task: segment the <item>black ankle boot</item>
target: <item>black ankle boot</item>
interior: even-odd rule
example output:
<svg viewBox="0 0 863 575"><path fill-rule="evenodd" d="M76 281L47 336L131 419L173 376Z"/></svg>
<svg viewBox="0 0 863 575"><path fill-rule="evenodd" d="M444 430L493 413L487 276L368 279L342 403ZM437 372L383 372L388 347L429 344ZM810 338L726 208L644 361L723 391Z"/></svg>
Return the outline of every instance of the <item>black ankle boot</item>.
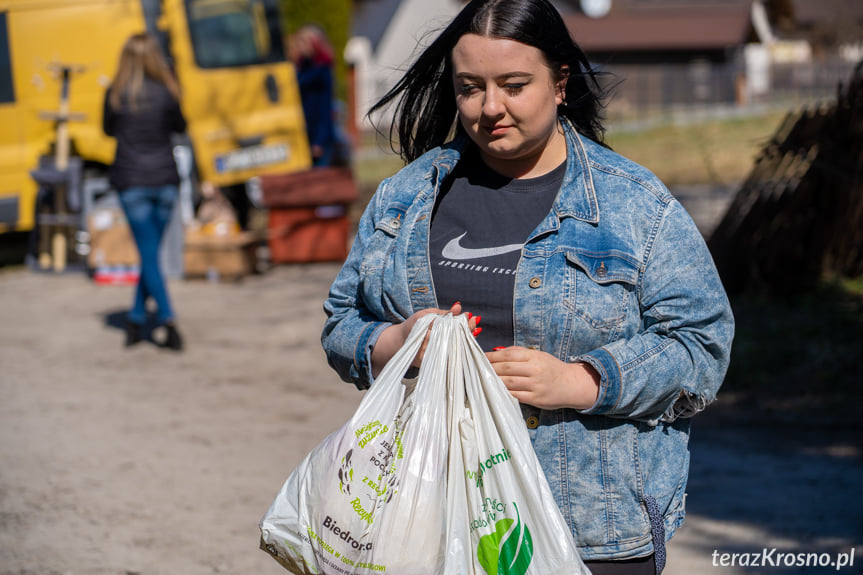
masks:
<svg viewBox="0 0 863 575"><path fill-rule="evenodd" d="M171 323L165 324L166 334L164 345L167 348L176 351L181 351L183 348L183 341L175 325Z"/></svg>
<svg viewBox="0 0 863 575"><path fill-rule="evenodd" d="M125 347L129 347L141 342L143 338L142 331L143 327L142 325L127 320L125 324L125 333L126 337L125 342Z"/></svg>

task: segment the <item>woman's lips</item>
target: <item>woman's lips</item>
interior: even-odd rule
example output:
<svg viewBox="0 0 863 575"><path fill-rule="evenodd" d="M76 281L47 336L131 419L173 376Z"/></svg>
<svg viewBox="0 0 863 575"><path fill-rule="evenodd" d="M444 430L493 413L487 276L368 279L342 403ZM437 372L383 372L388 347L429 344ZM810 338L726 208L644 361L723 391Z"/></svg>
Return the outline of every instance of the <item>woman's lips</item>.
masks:
<svg viewBox="0 0 863 575"><path fill-rule="evenodd" d="M505 134L511 127L507 125L493 125L495 126L486 127L485 130L490 136L500 136Z"/></svg>

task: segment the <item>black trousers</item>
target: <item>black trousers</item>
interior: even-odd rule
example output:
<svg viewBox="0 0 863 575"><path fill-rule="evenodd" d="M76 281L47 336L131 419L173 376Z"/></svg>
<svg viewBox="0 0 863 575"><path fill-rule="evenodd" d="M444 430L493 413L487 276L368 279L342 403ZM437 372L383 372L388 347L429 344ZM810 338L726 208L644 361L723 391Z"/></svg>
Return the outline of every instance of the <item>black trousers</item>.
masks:
<svg viewBox="0 0 863 575"><path fill-rule="evenodd" d="M585 562L586 566L590 569L592 575L657 575L654 554L649 556L627 560L615 561L589 561Z"/></svg>

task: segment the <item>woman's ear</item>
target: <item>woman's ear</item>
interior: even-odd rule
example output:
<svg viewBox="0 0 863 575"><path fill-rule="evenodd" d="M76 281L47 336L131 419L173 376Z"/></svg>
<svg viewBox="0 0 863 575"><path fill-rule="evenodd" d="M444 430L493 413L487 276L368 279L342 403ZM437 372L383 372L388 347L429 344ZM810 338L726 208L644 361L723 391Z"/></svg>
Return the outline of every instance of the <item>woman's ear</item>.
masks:
<svg viewBox="0 0 863 575"><path fill-rule="evenodd" d="M569 76L569 65L562 65L558 72L558 79L556 85L556 92L562 103L566 101L566 87Z"/></svg>

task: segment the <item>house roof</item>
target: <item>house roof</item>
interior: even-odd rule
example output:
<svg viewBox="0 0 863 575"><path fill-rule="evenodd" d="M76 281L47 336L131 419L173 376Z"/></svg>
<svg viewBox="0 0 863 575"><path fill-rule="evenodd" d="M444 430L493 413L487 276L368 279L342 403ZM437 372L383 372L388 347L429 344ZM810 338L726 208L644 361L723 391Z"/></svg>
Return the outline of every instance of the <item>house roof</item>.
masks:
<svg viewBox="0 0 863 575"><path fill-rule="evenodd" d="M858 0L820 0L816 2L809 0L792 0L793 18L799 25L808 26L821 23L830 23L844 19L850 19L858 22L863 21L863 3Z"/></svg>
<svg viewBox="0 0 863 575"><path fill-rule="evenodd" d="M746 41L750 31L750 2L735 1L694 3L690 2L664 2L658 1L638 3L633 2L617 4L604 18L592 19L579 12L572 12L563 16L577 43L587 52L625 51L721 49L738 46Z"/></svg>
<svg viewBox="0 0 863 575"><path fill-rule="evenodd" d="M401 0L364 0L355 2L352 14L351 36L362 36L368 38L374 52L384 35L400 5Z"/></svg>

